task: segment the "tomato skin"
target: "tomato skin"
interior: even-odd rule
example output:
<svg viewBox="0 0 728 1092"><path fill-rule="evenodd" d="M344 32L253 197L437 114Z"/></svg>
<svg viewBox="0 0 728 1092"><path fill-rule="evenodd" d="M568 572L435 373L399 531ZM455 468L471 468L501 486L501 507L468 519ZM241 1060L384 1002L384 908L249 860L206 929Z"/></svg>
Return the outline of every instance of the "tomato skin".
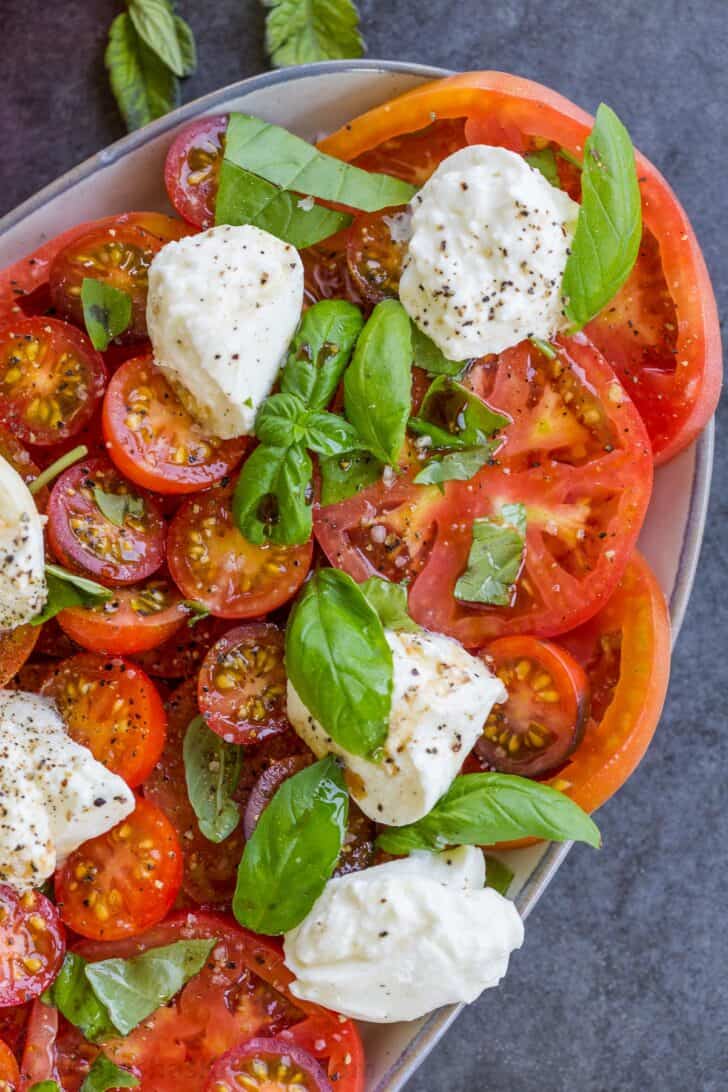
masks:
<svg viewBox="0 0 728 1092"><path fill-rule="evenodd" d="M302 1049L281 1038L261 1038L250 1039L229 1051L216 1061L212 1067L203 1092L234 1092L242 1086L244 1080L247 1076L246 1087L274 1092L332 1092L332 1087L323 1070L311 1055ZM263 1066L264 1075L257 1076Z"/></svg>
<svg viewBox="0 0 728 1092"><path fill-rule="evenodd" d="M149 651L156 648L172 637L188 621L189 615L180 596L169 580L162 578L152 578L144 586L118 590L112 599L93 607L76 607L63 609L57 617L62 630L81 647L93 651L122 656Z"/></svg>
<svg viewBox="0 0 728 1092"><path fill-rule="evenodd" d="M39 996L54 979L66 954L65 933L55 906L40 891L30 891L20 894L6 884L0 884L0 945L2 949L3 975L0 981L0 1008L22 1004Z"/></svg>
<svg viewBox="0 0 728 1092"><path fill-rule="evenodd" d="M223 632L229 624L220 619L209 616L195 621L193 625L182 626L169 638L160 645L141 653L135 654L134 658L149 676L171 680L187 678L196 672L210 647Z"/></svg>
<svg viewBox="0 0 728 1092"><path fill-rule="evenodd" d="M24 625L11 630L0 631L0 686L4 686L11 680L27 661L33 650L40 636L41 626Z"/></svg>
<svg viewBox="0 0 728 1092"><path fill-rule="evenodd" d="M406 250L406 225L409 216L406 210L394 208L357 216L349 229L346 250L346 260L353 281L362 297L373 305L385 299L398 297L399 282L402 263Z"/></svg>
<svg viewBox="0 0 728 1092"><path fill-rule="evenodd" d="M209 727L226 740L244 744L254 743L284 731L288 725L285 707L286 677L283 663L284 639L282 631L272 623L255 623L230 629L209 651L200 670L198 686L198 700L201 711Z"/></svg>
<svg viewBox="0 0 728 1092"><path fill-rule="evenodd" d="M16 1092L18 1079L20 1075L18 1065L14 1055L8 1044L0 1039L0 1092Z"/></svg>
<svg viewBox="0 0 728 1092"><path fill-rule="evenodd" d="M177 212L187 221L202 229L214 226L214 206L217 190L219 166L223 153L223 142L229 115L217 115L198 119L183 127L175 138L167 153L164 170L164 182L171 202Z"/></svg>

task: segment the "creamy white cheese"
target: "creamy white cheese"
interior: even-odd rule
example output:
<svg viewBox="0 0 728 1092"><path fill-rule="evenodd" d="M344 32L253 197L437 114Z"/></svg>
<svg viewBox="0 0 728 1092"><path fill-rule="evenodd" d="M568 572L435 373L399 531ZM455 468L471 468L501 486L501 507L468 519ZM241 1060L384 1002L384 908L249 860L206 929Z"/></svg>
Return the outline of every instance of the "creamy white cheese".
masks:
<svg viewBox="0 0 728 1092"><path fill-rule="evenodd" d="M561 282L580 207L566 193L553 186L521 156L504 148L473 144L444 159L413 200L412 230L400 283L400 299L413 320L450 359L459 361L499 352L529 337L547 339L569 324L563 313Z"/></svg>
<svg viewBox="0 0 728 1092"><path fill-rule="evenodd" d="M270 394L283 358L299 321L303 299L303 267L296 248L253 226L218 226L164 246L150 265L147 322L156 364L170 377L188 408L214 435L225 439L252 433L258 405Z"/></svg>
<svg viewBox="0 0 728 1092"><path fill-rule="evenodd" d="M323 1005L350 1017L378 1023L413 1020L442 1005L475 1000L484 989L497 985L507 970L509 955L523 943L523 924L513 904L492 889L484 889L484 860L479 848L463 847L437 855L422 853L330 880L304 921L284 937L285 962L296 978L291 987L294 996Z"/></svg>
<svg viewBox="0 0 728 1092"><path fill-rule="evenodd" d="M87 748L71 740L53 703L38 695L18 691L0 690L0 881L22 891L39 886L71 852L81 844L113 827L134 809L134 796L123 780L100 764Z"/></svg>
<svg viewBox="0 0 728 1092"><path fill-rule="evenodd" d="M39 613L46 601L47 591L44 569L44 552L42 519L26 484L9 462L0 456L0 630L14 628L25 623Z"/></svg>
<svg viewBox="0 0 728 1092"><path fill-rule="evenodd" d="M447 790L479 736L494 703L505 701L508 695L501 681L491 674L483 662L467 652L457 641L439 634L384 632L393 656L393 694L388 737L385 743L383 760L377 763L354 755L337 745L308 711L289 680L287 697L288 717L296 731L319 758L329 752L340 756L346 765L348 789L365 815L390 826L400 826L424 817Z"/></svg>

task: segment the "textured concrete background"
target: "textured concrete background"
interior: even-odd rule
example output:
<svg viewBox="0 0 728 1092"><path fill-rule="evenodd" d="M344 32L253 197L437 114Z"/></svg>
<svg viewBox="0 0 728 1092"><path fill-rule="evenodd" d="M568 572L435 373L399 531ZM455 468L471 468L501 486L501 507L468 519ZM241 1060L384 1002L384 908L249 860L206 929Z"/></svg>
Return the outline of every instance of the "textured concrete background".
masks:
<svg viewBox="0 0 728 1092"><path fill-rule="evenodd" d="M408 1087L414 1092L721 1092L728 1087L728 951L725 909L728 898L728 798L725 755L728 612L726 531L728 406L722 405L713 498L696 588L676 653L666 713L649 754L626 788L598 816L606 845L601 853L576 848L529 922L525 947L515 958L506 984L469 1008ZM418 0L360 0L370 57L403 59L459 68L501 68L543 81L592 111L603 98L620 113L640 148L663 170L686 206L703 244L721 309L728 312L728 190L726 164L728 93L728 4L723 0ZM123 132L106 84L102 60L106 30L119 5L111 0L0 0L3 23L3 62L0 78L1 212L5 210ZM259 0L180 0L179 7L195 29L202 64L183 89L186 100L265 68Z"/></svg>

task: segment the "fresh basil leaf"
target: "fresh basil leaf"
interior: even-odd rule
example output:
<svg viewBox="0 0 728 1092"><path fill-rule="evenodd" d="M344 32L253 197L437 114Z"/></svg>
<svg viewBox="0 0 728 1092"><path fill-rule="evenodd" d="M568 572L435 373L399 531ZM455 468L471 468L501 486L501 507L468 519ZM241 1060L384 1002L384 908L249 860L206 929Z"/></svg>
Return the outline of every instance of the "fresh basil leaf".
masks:
<svg viewBox="0 0 728 1092"><path fill-rule="evenodd" d="M438 375L459 376L466 366L466 361L450 361L428 336L412 321L411 332L413 360L414 364L431 374Z"/></svg>
<svg viewBox="0 0 728 1092"><path fill-rule="evenodd" d="M286 448L292 444L299 444L305 439L307 410L302 400L296 394L278 393L267 397L262 403L257 413L255 425L255 434L262 443L273 447Z"/></svg>
<svg viewBox="0 0 728 1092"><path fill-rule="evenodd" d="M86 976L99 1000L106 1006L112 1022L122 1035L127 1035L145 1018L172 999L192 977L199 973L216 943L215 938L197 940L181 940L166 946L149 949L130 959L112 958L86 965Z"/></svg>
<svg viewBox="0 0 728 1092"><path fill-rule="evenodd" d="M486 403L460 383L447 376L440 376L432 382L422 403L418 417L409 419L409 428L420 435L431 436L432 447L445 449L481 446L510 423L507 417L491 409Z"/></svg>
<svg viewBox="0 0 728 1092"><path fill-rule="evenodd" d="M379 479L383 470L383 464L368 452L357 451L341 456L321 460L319 466L321 477L321 505L325 506L335 504L356 494Z"/></svg>
<svg viewBox="0 0 728 1092"><path fill-rule="evenodd" d="M199 828L205 838L216 843L222 842L234 832L240 822L240 812L232 797L238 785L243 764L243 752L239 745L228 743L208 727L200 715L191 721L186 731L183 743L183 752L186 785L189 799L198 821Z"/></svg>
<svg viewBox="0 0 728 1092"><path fill-rule="evenodd" d="M321 300L306 310L291 345L287 360L281 372L280 387L282 392L298 395L312 412L323 410L333 397L364 324L361 312L354 304L343 300Z"/></svg>
<svg viewBox="0 0 728 1092"><path fill-rule="evenodd" d="M361 446L361 439L353 425L338 415L326 412L320 412L309 415L306 426L306 443L309 449L324 457L339 456L353 451Z"/></svg>
<svg viewBox="0 0 728 1092"><path fill-rule="evenodd" d="M128 1070L118 1067L102 1053L97 1056L80 1088L80 1092L110 1092L122 1088L134 1088L139 1086L140 1082L138 1078Z"/></svg>
<svg viewBox="0 0 728 1092"><path fill-rule="evenodd" d="M526 155L524 158L529 165L540 172L547 181L556 188L562 188L555 156L553 151L549 146Z"/></svg>
<svg viewBox="0 0 728 1092"><path fill-rule="evenodd" d="M387 830L376 840L379 847L389 854L406 854L417 849L440 850L453 845L490 845L524 837L535 837L553 841L577 840L599 849L601 841L598 829L589 816L568 796L544 784L520 776L497 773L477 773L458 776L450 788L427 816L410 825Z"/></svg>
<svg viewBox="0 0 728 1092"><path fill-rule="evenodd" d="M365 211L373 211L407 203L415 193L415 187L389 175L369 172L324 154L313 145L282 128L247 114L232 113L227 127L225 143L225 159L279 187Z"/></svg>
<svg viewBox="0 0 728 1092"><path fill-rule="evenodd" d="M253 224L299 249L303 249L331 236L351 223L351 216L315 204L309 209L302 208L298 197L281 189L224 158L220 165L215 211L215 223L232 225Z"/></svg>
<svg viewBox="0 0 728 1092"><path fill-rule="evenodd" d="M351 363L344 376L344 398L346 415L361 437L362 443L375 457L390 465L396 465L404 441L411 402L412 362L410 320L401 304L394 300L384 300L376 306L359 336Z"/></svg>
<svg viewBox="0 0 728 1092"><path fill-rule="evenodd" d="M452 480L466 481L471 479L485 464L491 460L497 447L494 442L480 447L461 449L436 457L429 461L413 480L417 484L440 484Z"/></svg>
<svg viewBox="0 0 728 1092"><path fill-rule="evenodd" d="M93 486L93 493L96 504L102 514L117 527L123 527L127 516L137 519L143 518L145 513L145 504L142 498L133 494L118 494L106 492L97 486Z"/></svg>
<svg viewBox="0 0 728 1092"><path fill-rule="evenodd" d="M285 545L296 545L308 541L312 531L311 497L312 466L310 457L302 446L276 447L260 444L244 462L233 498L233 516L240 531L249 541L257 545L269 542Z"/></svg>
<svg viewBox="0 0 728 1092"><path fill-rule="evenodd" d="M344 572L332 568L317 571L303 589L290 614L286 635L286 666L289 679L305 706L335 742L353 754L370 757L387 738L393 687L393 660L380 619L359 586Z"/></svg>
<svg viewBox="0 0 728 1092"><path fill-rule="evenodd" d="M377 613L384 628L402 632L421 632L421 627L409 616L408 609L407 591L404 585L395 583L378 576L372 576L360 584L361 589L370 604Z"/></svg>
<svg viewBox="0 0 728 1092"><path fill-rule="evenodd" d="M556 348L549 343L549 342L539 338L533 337L529 339L531 343L539 352L550 360L556 359L558 355Z"/></svg>
<svg viewBox="0 0 728 1092"><path fill-rule="evenodd" d="M55 616L62 610L69 607L90 607L112 598L113 592L89 579L81 577L49 562L45 567L48 596L43 610L30 621L30 625L39 625Z"/></svg>
<svg viewBox="0 0 728 1092"><path fill-rule="evenodd" d="M111 25L105 56L105 64L109 74L111 87L121 113L129 130L136 129L162 116L177 106L180 98L178 80L168 68L139 37L128 13L124 11L114 19Z"/></svg>
<svg viewBox="0 0 728 1092"><path fill-rule="evenodd" d="M139 37L145 44L177 77L189 75L178 39L174 16L170 4L163 0L130 0L128 7L130 19Z"/></svg>
<svg viewBox="0 0 728 1092"><path fill-rule="evenodd" d="M197 65L197 53L196 44L193 32L190 26L182 17L175 15L174 20L175 29L183 66L182 77L188 77L196 71Z"/></svg>
<svg viewBox="0 0 728 1092"><path fill-rule="evenodd" d="M86 975L87 961L78 955L67 952L60 970L55 980L42 995L41 999L45 1005L53 1006L72 1024L80 1030L85 1039L91 1042L99 1042L117 1035L119 1031L113 1023L106 1007L96 995Z"/></svg>
<svg viewBox="0 0 728 1092"><path fill-rule="evenodd" d="M502 895L506 897L514 876L512 870L496 857L490 855L486 855L486 882L485 886L492 888Z"/></svg>
<svg viewBox="0 0 728 1092"><path fill-rule="evenodd" d="M52 1080L45 1080L35 1084L30 1088L30 1092L62 1092L62 1091L56 1081Z"/></svg>
<svg viewBox="0 0 728 1092"><path fill-rule="evenodd" d="M508 606L511 602L513 586L521 570L525 551L526 519L525 505L519 504L506 504L501 507L498 518L474 519L472 543L465 572L458 578L454 591L455 598L462 601L477 602L498 606Z"/></svg>
<svg viewBox="0 0 728 1092"><path fill-rule="evenodd" d="M359 16L352 0L262 0L267 10L265 44L272 64L277 67L334 59L358 58L363 55L364 45L359 29Z"/></svg>
<svg viewBox="0 0 728 1092"><path fill-rule="evenodd" d="M632 143L627 131L615 113L602 103L597 111L594 127L585 143L582 177L582 199L575 233L563 275L562 290L566 314L573 323L573 330L581 329L611 301L629 276L638 255L642 234L641 198Z"/></svg>
<svg viewBox="0 0 728 1092"><path fill-rule="evenodd" d="M96 279L85 277L82 282L81 297L85 326L94 348L101 351L106 350L113 339L127 329L131 320L132 308L131 298L127 293L117 289L111 285Z"/></svg>
<svg viewBox="0 0 728 1092"><path fill-rule="evenodd" d="M286 779L261 814L254 831L247 843L239 866L236 890L233 900L233 913L240 923L258 933L277 935L296 927L307 914L331 877L342 847L347 828L348 796L341 770L335 759L329 756Z"/></svg>
<svg viewBox="0 0 728 1092"><path fill-rule="evenodd" d="M191 627L210 615L210 611L202 602L195 600L183 600L181 605L190 612L190 616L187 621L188 626Z"/></svg>

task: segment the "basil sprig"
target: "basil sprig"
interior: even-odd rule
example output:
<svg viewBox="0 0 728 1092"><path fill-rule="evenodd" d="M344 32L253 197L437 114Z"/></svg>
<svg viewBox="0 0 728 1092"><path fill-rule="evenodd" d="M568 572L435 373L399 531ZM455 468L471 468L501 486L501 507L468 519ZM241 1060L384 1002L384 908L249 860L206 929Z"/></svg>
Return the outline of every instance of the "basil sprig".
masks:
<svg viewBox="0 0 728 1092"><path fill-rule="evenodd" d="M233 913L240 923L256 932L271 935L281 934L298 925L310 910L332 874L343 844L348 819L348 797L341 770L336 761L329 756L285 780L261 814L255 829L247 843L239 866L237 884L233 902Z"/></svg>
<svg viewBox="0 0 728 1092"><path fill-rule="evenodd" d="M111 341L126 330L131 320L132 312L132 299L127 293L115 288L111 285L96 279L87 277L82 280L81 297L85 327L95 349L103 351L107 349Z"/></svg>
<svg viewBox="0 0 728 1092"><path fill-rule="evenodd" d="M48 563L44 566L48 593L46 602L42 611L30 621L30 625L39 625L57 615L61 610L71 607L91 607L112 598L113 592L94 581L70 572L54 564Z"/></svg>
<svg viewBox="0 0 728 1092"><path fill-rule="evenodd" d="M582 198L576 230L563 276L562 292L566 314L573 324L572 330L581 329L611 301L629 276L638 255L642 234L641 200L633 146L628 132L615 113L602 103L597 111L594 127L585 143L582 177Z"/></svg>
<svg viewBox="0 0 728 1092"><path fill-rule="evenodd" d="M453 845L486 845L527 837L535 837L553 841L577 840L599 849L601 840L598 828L591 818L569 797L547 785L514 775L495 773L478 773L459 776L427 816L410 825L386 830L376 842L383 851L394 854L407 854L415 850L439 851Z"/></svg>
<svg viewBox="0 0 728 1092"><path fill-rule="evenodd" d="M128 1070L117 1066L101 1052L95 1059L89 1071L80 1088L79 1092L109 1092L122 1088L135 1088L139 1086L140 1082L138 1078Z"/></svg>
<svg viewBox="0 0 728 1092"><path fill-rule="evenodd" d="M227 742L211 730L200 715L191 721L186 731L183 743L183 755L188 796L198 821L201 833L209 840L216 843L222 842L234 832L240 822L240 812L232 796L238 786L243 764L243 750L241 746Z"/></svg>
<svg viewBox="0 0 728 1092"><path fill-rule="evenodd" d="M377 613L383 626L394 631L421 632L421 627L409 616L408 609L407 592L405 586L390 581L378 576L372 576L360 584L361 589L370 604Z"/></svg>
<svg viewBox="0 0 728 1092"><path fill-rule="evenodd" d="M475 602L498 606L508 606L511 602L513 587L522 567L525 550L526 522L526 509L522 503L503 504L496 518L474 519L472 530L472 543L466 569L458 579L454 591L455 598L462 601Z"/></svg>
<svg viewBox="0 0 728 1092"><path fill-rule="evenodd" d="M316 571L293 606L286 631L286 666L289 679L307 709L337 744L356 755L370 757L381 747L387 737L393 689L393 660L381 620L360 587L344 572L333 568Z"/></svg>
<svg viewBox="0 0 728 1092"><path fill-rule="evenodd" d="M276 67L336 59L357 58L363 55L364 45L359 29L359 15L351 0L290 0L262 0L267 10L265 44L272 63Z"/></svg>

